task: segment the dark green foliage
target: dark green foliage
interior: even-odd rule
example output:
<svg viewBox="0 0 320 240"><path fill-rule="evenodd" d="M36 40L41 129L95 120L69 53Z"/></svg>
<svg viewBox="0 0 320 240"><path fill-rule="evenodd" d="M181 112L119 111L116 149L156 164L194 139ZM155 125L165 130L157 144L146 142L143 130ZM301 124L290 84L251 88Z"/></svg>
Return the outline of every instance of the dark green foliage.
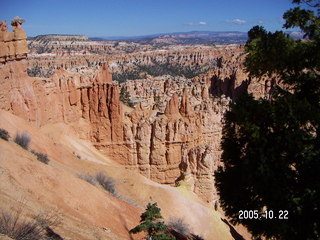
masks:
<svg viewBox="0 0 320 240"><path fill-rule="evenodd" d="M222 142L223 153L222 158L226 168L220 167L216 174L216 185L221 197L221 205L227 215L233 219L233 223L241 223L247 226L254 235L262 235L279 238L286 236L291 236L283 239L303 239L301 235L306 236L306 231L311 235L320 229L314 223L319 224L320 213L316 210L320 202L319 189L320 178L318 172L320 168L320 158L319 137L314 135L313 127L307 128L302 128L300 123L309 113L305 101L301 101L293 96L278 96L276 100L270 102L266 100L254 100L252 96L246 95L239 98L236 104L231 106L231 111L227 113ZM289 220L238 220L239 210L257 210L261 212L265 206L277 213L281 210L289 210Z"/></svg>
<svg viewBox="0 0 320 240"><path fill-rule="evenodd" d="M111 194L116 195L116 191L115 182L113 178L112 177L108 177L102 172L100 172L96 174L95 178L98 183L106 190L111 193Z"/></svg>
<svg viewBox="0 0 320 240"><path fill-rule="evenodd" d="M113 80L120 82L118 83L123 83L127 81L127 80L131 80L140 79L146 78L146 74L140 74L139 71L133 70L129 70L131 71L125 71L121 73L113 73L112 76Z"/></svg>
<svg viewBox="0 0 320 240"><path fill-rule="evenodd" d="M287 22L283 26L287 28L298 27L305 33L304 37L307 37L311 39L319 39L320 35L320 29L319 12L320 4L318 0L313 0L308 2L317 2L314 6L318 8L317 14L315 14L315 12L311 10L302 9L299 7L297 7L286 12L283 17L286 21Z"/></svg>
<svg viewBox="0 0 320 240"><path fill-rule="evenodd" d="M313 14L290 9L284 16L287 22L284 27L299 26L310 40L306 41L294 40L282 32L268 33L261 27L256 26L249 31L249 39L245 47L247 54L245 65L249 75L259 77L266 76L282 78L282 82L274 87L272 94L269 99L254 99L252 95L246 94L238 98L236 102L230 106L230 111L226 112L223 132L222 147L223 151L222 155L223 167L219 167L215 174L217 190L220 196L220 203L226 214L230 218L232 223L240 223L246 226L253 235L257 237L264 236L268 238L288 240L307 240L320 239L320 113L319 36L319 18ZM239 219L239 210L258 210L261 214L264 209L273 210L275 216L279 217L279 210L288 210L288 220L273 219L269 220Z"/></svg>
<svg viewBox="0 0 320 240"><path fill-rule="evenodd" d="M33 150L31 150L31 154L32 152L36 157L37 155L37 159L41 162L47 164L49 163L49 159L47 155L42 153L37 152Z"/></svg>
<svg viewBox="0 0 320 240"><path fill-rule="evenodd" d="M10 137L8 131L7 131L4 129L0 128L0 138L4 140L8 141Z"/></svg>
<svg viewBox="0 0 320 240"><path fill-rule="evenodd" d="M245 47L246 51L248 54L244 64L250 76L259 77L265 74L271 75L273 73L282 74L289 73L293 71L297 65L296 59L297 55L296 52L298 43L287 34L278 31L274 33L267 33L262 27L256 26L248 32L249 40ZM288 51L283 51L284 48Z"/></svg>
<svg viewBox="0 0 320 240"><path fill-rule="evenodd" d="M149 240L173 240L176 239L172 236L165 233L167 231L167 227L164 223L158 220L162 219L161 212L160 214L161 209L157 207L157 203L148 203L147 207L145 212L141 214L140 219L141 217L140 223L139 225L129 231L129 233L133 233L146 232L147 234L145 238Z"/></svg>
<svg viewBox="0 0 320 240"><path fill-rule="evenodd" d="M155 77L166 75L169 75L175 77L179 77L177 76L188 78L193 78L199 75L207 72L211 69L222 68L223 64L223 58L221 57L211 62L205 64L199 65L198 63L191 65L181 65L172 60L172 56L168 56L165 60L160 62L155 59L151 59L151 63L146 65L139 63L135 63L135 67L134 70L128 70L118 73L113 73L113 79L121 83L125 82L128 80L142 79L146 79L148 75Z"/></svg>
<svg viewBox="0 0 320 240"><path fill-rule="evenodd" d="M122 86L120 92L120 101L122 102L126 105L130 107L134 107L134 103L132 102L130 98L131 98L130 94L129 93L126 89L125 86Z"/></svg>
<svg viewBox="0 0 320 240"><path fill-rule="evenodd" d="M41 77L50 78L48 77L52 76L56 69L55 69L52 67L42 67L37 65L33 67L27 69L27 74L31 77Z"/></svg>
<svg viewBox="0 0 320 240"><path fill-rule="evenodd" d="M27 70L27 74L31 77L35 77L40 75L40 73L41 67L40 67L37 65L31 68L28 68Z"/></svg>
<svg viewBox="0 0 320 240"><path fill-rule="evenodd" d="M24 133L17 133L14 139L14 142L21 146L23 148L27 150L28 150L31 139L31 138L27 133L23 132Z"/></svg>
<svg viewBox="0 0 320 240"><path fill-rule="evenodd" d="M187 78L192 78L208 71L209 70L208 66L207 68L203 66L198 65L192 66L183 66L167 62L168 63L160 63L154 62L154 64L152 65L138 65L140 71L145 72L152 76L160 76L164 75L179 76L183 76Z"/></svg>

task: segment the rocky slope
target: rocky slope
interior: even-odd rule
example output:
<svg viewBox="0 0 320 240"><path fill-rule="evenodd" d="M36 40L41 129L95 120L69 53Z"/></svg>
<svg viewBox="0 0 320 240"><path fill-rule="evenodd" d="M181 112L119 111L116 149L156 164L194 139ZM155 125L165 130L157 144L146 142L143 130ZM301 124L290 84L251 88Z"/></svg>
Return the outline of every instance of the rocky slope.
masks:
<svg viewBox="0 0 320 240"><path fill-rule="evenodd" d="M127 239L142 239L141 235L129 235L128 230L138 224L140 215L148 202L158 202L165 220L168 221L173 216L183 218L185 223L189 225L190 231L207 239L221 239L230 240L234 239L230 233L229 226L222 221L223 215L205 205L193 194L182 187L174 188L157 184L132 171L128 175L128 170L107 158L93 147L88 141L80 140L74 130L64 123L54 124L48 124L40 128L33 126L28 122L6 111L0 110L0 128L7 129L12 137L17 131L26 132L31 136L30 149L47 154L50 160L49 164L44 164L36 159L35 155L15 144L12 140L6 141L0 139L0 199L1 203L0 212L6 210L13 213L18 209L23 209L23 220L31 220L33 216L43 215L58 218L60 223L52 226L52 230L63 239L75 239L79 240L108 239L116 240ZM79 175L88 174L93 175L99 172L103 172L114 179L117 195L112 195L98 186L90 184L79 177Z"/></svg>

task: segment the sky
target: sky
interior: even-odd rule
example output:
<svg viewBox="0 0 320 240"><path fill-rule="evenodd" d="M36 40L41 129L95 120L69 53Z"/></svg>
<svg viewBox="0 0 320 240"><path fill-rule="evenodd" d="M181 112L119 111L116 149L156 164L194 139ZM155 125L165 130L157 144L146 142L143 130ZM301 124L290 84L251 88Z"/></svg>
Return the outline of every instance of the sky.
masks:
<svg viewBox="0 0 320 240"><path fill-rule="evenodd" d="M284 12L293 7L292 0L73 0L1 0L0 9L0 20L6 20L9 24L14 17L19 16L27 21L22 25L28 36L35 36L45 34L78 34L93 37L128 36L137 36L162 33L198 31L236 31L247 32L253 25L262 25L269 31L281 30L283 23L282 17Z"/></svg>

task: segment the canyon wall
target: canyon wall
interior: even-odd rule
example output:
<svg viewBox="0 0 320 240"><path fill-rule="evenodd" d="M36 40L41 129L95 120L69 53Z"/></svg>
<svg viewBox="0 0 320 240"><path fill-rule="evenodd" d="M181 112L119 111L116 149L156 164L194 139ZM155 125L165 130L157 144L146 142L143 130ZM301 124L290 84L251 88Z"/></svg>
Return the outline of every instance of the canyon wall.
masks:
<svg viewBox="0 0 320 240"><path fill-rule="evenodd" d="M198 83L190 88L185 82L161 81L162 91L157 95L167 99L164 109L158 109L156 103L142 102L133 109L123 106L119 99L119 83L114 83L105 63L98 70L82 72L71 72L61 69L55 72L51 78L31 78L26 73L27 60L8 62L0 66L0 83L2 87L0 94L0 108L9 111L31 122L40 127L46 124L63 122L72 126L79 132L79 136L91 140L96 148L120 163L137 170L147 177L157 182L174 185L178 180L189 179L190 187L205 200L212 201L214 196L213 179L213 173L219 158L219 147L218 140L220 136L222 112L221 105L208 97L208 89L204 83ZM131 81L135 86L147 90L154 81ZM175 87L182 91L174 91Z"/></svg>
<svg viewBox="0 0 320 240"><path fill-rule="evenodd" d="M32 56L28 60L12 61L7 59L0 66L0 83L2 87L0 93L0 108L10 111L40 127L47 124L63 122L71 126L79 133L79 137L90 140L100 151L130 169L138 171L145 176L159 183L174 185L183 183L205 201L212 202L218 198L215 191L213 174L218 165L221 153L220 144L223 115L230 101L235 100L241 92L248 91L258 96L264 96L269 93L269 84L262 84L255 80L249 80L243 69L243 48L235 46L225 46L206 49L202 47L193 49L189 49L134 53L125 55L121 53L106 57L98 55L86 56ZM144 79L129 80L121 84L112 80L112 73L121 73L137 69L137 65L149 67L159 64L183 67L209 67L205 73L189 78L179 75L174 76L170 75L152 76L148 73ZM26 69L34 66L53 67L54 71L51 77L30 77ZM120 88L128 93L131 101L136 105L133 109L120 102Z"/></svg>

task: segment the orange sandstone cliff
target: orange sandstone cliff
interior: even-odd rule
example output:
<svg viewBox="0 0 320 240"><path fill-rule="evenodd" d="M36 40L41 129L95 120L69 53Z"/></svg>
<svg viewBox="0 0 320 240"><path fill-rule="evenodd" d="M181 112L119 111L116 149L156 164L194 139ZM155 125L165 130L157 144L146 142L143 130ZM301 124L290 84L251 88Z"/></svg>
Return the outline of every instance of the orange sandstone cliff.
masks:
<svg viewBox="0 0 320 240"><path fill-rule="evenodd" d="M113 82L107 63L101 64L97 67L72 70L59 69L50 78L36 77L29 77L26 71L28 60L8 61L1 65L0 76L0 81L2 88L0 92L0 108L11 112L37 126L42 126L46 124L63 122L73 127L78 133L80 137L91 141L95 147L107 156L157 182L166 184L175 185L184 180L189 188L204 200L210 202L217 200L214 185L213 173L219 163L220 156L221 122L229 100L234 98L242 91L253 88L245 78L246 76L237 66L241 65L239 58L232 58L221 63L227 67L214 70L191 80L175 79L168 77L163 77L141 80L128 81L120 86L117 82ZM125 88L131 95L139 101L134 109L124 106L120 101L120 87ZM259 94L266 93L258 89ZM211 93L216 98L209 97Z"/></svg>
<svg viewBox="0 0 320 240"><path fill-rule="evenodd" d="M108 239L132 239L127 232L138 220L138 210L130 204L111 198L104 193L89 184L74 177L74 172L85 171L94 172L103 169L118 180L118 185L123 182L123 194L129 194L140 204L140 208L150 201L158 201L166 218L174 214L188 218L194 232L202 235L208 239L233 239L229 233L229 227L220 220L222 216L217 212L213 214L202 205L181 197L179 191L154 185L135 173L131 175L117 167L92 166L86 159L80 160L61 147L74 146L76 140L66 133L63 144L54 141L56 133L48 127L58 124L64 124L84 140L92 143L98 150L93 161L107 161L98 153L126 166L157 182L173 185L183 180L189 190L193 191L203 200L212 202L216 197L213 185L213 172L219 159L219 140L221 129L221 117L227 102L216 102L208 97L208 87L200 82L191 87L183 82L161 81L163 92L162 98L166 98L164 110L158 109L153 102L142 102L133 109L123 105L119 98L119 84L112 81L107 65L103 64L97 69L87 69L80 72L69 71L61 69L55 72L51 78L30 78L26 72L27 60L7 61L0 66L0 83L3 87L0 92L0 108L7 111L2 114L1 126L10 129L10 133L23 128L24 121L32 125L27 128L34 138L35 149L48 154L53 163L47 167L33 159L28 152L8 145L2 145L6 152L1 159L0 166L5 172L6 179L1 184L10 184L9 178L15 178L15 188L0 185L2 190L6 189L6 197L3 201L7 203L15 193L9 189L16 189L21 192L27 189L31 193L23 196L30 202L27 209L48 208L55 205L64 215L64 226L54 230L63 236L70 236L74 239L95 239L99 236ZM20 154L15 166L8 161L12 154ZM38 127L50 132L36 137ZM25 168L31 168L39 174L25 173ZM33 205L37 199L41 199L43 206ZM177 85L179 90L172 92L169 87ZM141 81L133 84L150 84L151 81ZM47 187L47 183L53 184L54 188ZM108 214L117 219L111 221ZM200 218L205 224L199 225ZM188 211L188 206L196 211ZM10 111L15 117L9 116ZM82 157L88 154L86 150ZM89 235L93 230L95 235ZM87 195L89 200L84 201ZM50 134L50 139L45 135Z"/></svg>

